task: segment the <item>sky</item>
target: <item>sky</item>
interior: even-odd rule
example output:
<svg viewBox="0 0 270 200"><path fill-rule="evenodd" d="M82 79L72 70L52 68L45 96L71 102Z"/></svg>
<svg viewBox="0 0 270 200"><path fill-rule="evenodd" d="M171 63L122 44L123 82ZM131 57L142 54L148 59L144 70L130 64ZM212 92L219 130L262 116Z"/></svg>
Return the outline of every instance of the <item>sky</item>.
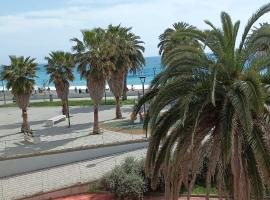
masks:
<svg viewBox="0 0 270 200"><path fill-rule="evenodd" d="M9 63L8 55L29 56L36 58L39 63L45 63L44 58L51 51L59 50L70 51L72 44L69 40L74 37L81 37L81 30L86 29L91 29L97 27L105 27L110 24L132 27L133 32L141 37L145 44L145 56L158 56L158 51L157 45L159 41L158 37L166 28L171 27L173 23L183 21L202 29L208 28L203 21L207 19L214 23L216 26L220 26L220 12L225 11L229 13L234 21L241 20L241 24L240 33L251 15L261 6L270 1L264 0L6 0L0 0L0 64L5 64ZM270 22L270 13L261 18L260 22Z"/></svg>

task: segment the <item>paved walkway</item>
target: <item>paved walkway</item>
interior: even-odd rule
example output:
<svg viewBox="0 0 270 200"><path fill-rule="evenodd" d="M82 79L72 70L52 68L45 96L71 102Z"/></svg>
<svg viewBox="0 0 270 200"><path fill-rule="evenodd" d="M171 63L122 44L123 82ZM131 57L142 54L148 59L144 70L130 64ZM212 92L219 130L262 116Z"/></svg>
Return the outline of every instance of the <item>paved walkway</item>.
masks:
<svg viewBox="0 0 270 200"><path fill-rule="evenodd" d="M112 195L104 194L80 194L82 195L77 195L68 197L53 199L56 200L115 200L115 199Z"/></svg>
<svg viewBox="0 0 270 200"><path fill-rule="evenodd" d="M76 195L68 197L53 199L56 200L114 200L113 196L112 195L100 194L83 194L81 195ZM145 200L165 200L165 198L163 197L144 197ZM205 197L191 197L190 200L205 200ZM181 200L187 200L187 198L186 197L182 197L178 199ZM209 200L219 200L216 198L209 198Z"/></svg>
<svg viewBox="0 0 270 200"><path fill-rule="evenodd" d="M92 107L70 107L71 117L71 128L67 128L67 122L62 122L53 127L45 127L45 120L57 115L61 114L61 107L41 107L39 108L33 107L28 109L29 116L29 120L31 127L34 131L35 137L41 140L36 144L29 143L24 141L23 134L20 133L20 129L22 121L21 116L21 111L17 108L0 108L0 157L5 157L17 155L22 155L34 153L55 151L59 150L75 148L92 145L105 144L125 141L139 139L143 138L143 135L129 134L107 131L100 135L90 135L93 124L93 112ZM100 106L100 117L103 121L115 119L115 106ZM122 106L123 117L129 117L132 110L132 105L127 106Z"/></svg>
<svg viewBox="0 0 270 200"><path fill-rule="evenodd" d="M139 159L145 157L146 149L125 153L120 155L116 155L88 161L81 162L73 164L63 166L35 172L12 177L0 179L0 200L13 200L22 198L40 193L52 191L75 185L79 183L85 183L94 181L100 179L116 165L123 161L127 156L133 156Z"/></svg>

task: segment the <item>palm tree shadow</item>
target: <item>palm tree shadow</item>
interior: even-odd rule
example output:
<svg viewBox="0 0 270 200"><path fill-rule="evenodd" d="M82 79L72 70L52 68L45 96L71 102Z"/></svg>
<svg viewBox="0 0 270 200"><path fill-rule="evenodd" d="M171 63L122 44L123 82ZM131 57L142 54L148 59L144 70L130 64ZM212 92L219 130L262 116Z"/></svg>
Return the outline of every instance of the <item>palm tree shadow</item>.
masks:
<svg viewBox="0 0 270 200"><path fill-rule="evenodd" d="M18 122L20 123L14 123L10 124L0 125L0 130L3 129L16 129L21 127L22 123L23 122ZM40 120L38 121L31 121L29 122L30 126L32 125L36 125L40 124L45 123L45 120Z"/></svg>
<svg viewBox="0 0 270 200"><path fill-rule="evenodd" d="M2 138L9 137L15 135L22 135L24 133L18 132L9 134L1 136L0 135L0 139ZM1 141L2 140L0 140L0 141Z"/></svg>
<svg viewBox="0 0 270 200"><path fill-rule="evenodd" d="M73 125L71 121L71 126L69 129L67 125L66 127L61 126L47 127L43 129L34 131L34 136L53 136L65 134L75 133L77 131L81 131L89 129L93 126L93 123L87 122L88 123L77 124Z"/></svg>
<svg viewBox="0 0 270 200"><path fill-rule="evenodd" d="M15 143L13 143L17 146L13 147L8 147L5 149L5 156L8 156L22 154L27 154L35 152L41 152L48 151L55 148L62 146L75 140L79 138L87 137L89 135L83 135L85 136L80 136L75 138L71 138L53 141L45 141L35 144L29 144L29 142L24 142L26 141ZM2 153L0 150L0 154L4 154L3 150Z"/></svg>
<svg viewBox="0 0 270 200"><path fill-rule="evenodd" d="M130 113L133 111L133 106L129 107L121 107L121 111L123 112Z"/></svg>

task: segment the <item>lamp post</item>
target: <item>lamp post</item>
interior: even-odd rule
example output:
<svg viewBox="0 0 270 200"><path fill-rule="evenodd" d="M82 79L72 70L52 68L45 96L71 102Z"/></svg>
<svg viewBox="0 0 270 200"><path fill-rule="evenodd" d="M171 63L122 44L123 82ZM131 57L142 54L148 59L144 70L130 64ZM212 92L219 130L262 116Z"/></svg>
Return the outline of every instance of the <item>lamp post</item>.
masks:
<svg viewBox="0 0 270 200"><path fill-rule="evenodd" d="M3 90L4 103L5 105L6 103L5 93L4 84L4 80L2 80L2 85L3 89L2 92Z"/></svg>
<svg viewBox="0 0 270 200"><path fill-rule="evenodd" d="M142 76L139 77L141 81L142 85L143 95L144 97L144 86L146 77L142 75ZM144 115L145 113L145 105L144 103L143 107Z"/></svg>
<svg viewBox="0 0 270 200"><path fill-rule="evenodd" d="M144 87L146 76L141 75L140 77L139 77L142 84L143 95L144 97ZM145 104L143 104L143 110L144 116L145 118L145 113L146 109L145 108ZM145 136L147 139L147 129L145 132Z"/></svg>
<svg viewBox="0 0 270 200"><path fill-rule="evenodd" d="M156 76L156 67L153 67L154 77Z"/></svg>

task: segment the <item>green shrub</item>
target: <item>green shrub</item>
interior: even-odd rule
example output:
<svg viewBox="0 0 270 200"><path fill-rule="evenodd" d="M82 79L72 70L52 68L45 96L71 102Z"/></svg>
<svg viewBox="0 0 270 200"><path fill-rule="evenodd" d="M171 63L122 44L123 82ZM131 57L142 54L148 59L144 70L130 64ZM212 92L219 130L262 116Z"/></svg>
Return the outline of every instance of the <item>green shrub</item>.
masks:
<svg viewBox="0 0 270 200"><path fill-rule="evenodd" d="M127 158L126 158L124 162L120 165L115 167L112 171L105 176L105 183L102 184L108 185L109 189L109 191L113 193L118 199L135 200L144 198L143 197L143 193L147 191L147 187L148 188L144 179L143 172L143 162L135 159L131 157Z"/></svg>

